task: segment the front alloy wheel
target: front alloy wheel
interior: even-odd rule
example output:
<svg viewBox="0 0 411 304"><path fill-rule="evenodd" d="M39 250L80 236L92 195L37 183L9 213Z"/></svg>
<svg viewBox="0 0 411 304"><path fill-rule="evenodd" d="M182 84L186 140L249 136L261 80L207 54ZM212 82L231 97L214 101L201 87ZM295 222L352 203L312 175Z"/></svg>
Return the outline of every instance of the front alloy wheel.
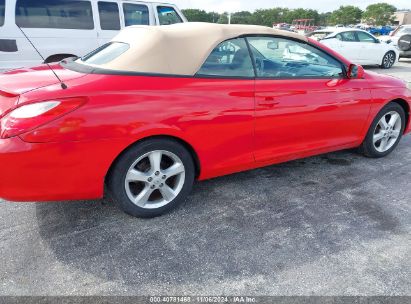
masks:
<svg viewBox="0 0 411 304"><path fill-rule="evenodd" d="M401 134L402 124L402 120L399 113L395 111L390 111L383 116L378 123L375 129L373 139L374 147L378 152L383 153L391 149L391 148L398 140Z"/></svg>
<svg viewBox="0 0 411 304"><path fill-rule="evenodd" d="M110 172L107 182L108 188L115 202L118 203L121 209L132 216L149 218L161 215L175 207L187 197L192 188L195 176L195 168L192 156L184 146L171 139L151 139L136 144L124 152L116 162Z"/></svg>
<svg viewBox="0 0 411 304"><path fill-rule="evenodd" d="M386 53L383 58L381 67L384 69L388 69L392 67L393 66L395 62L396 56L394 52L390 51L391 52Z"/></svg>
<svg viewBox="0 0 411 304"><path fill-rule="evenodd" d="M387 105L380 111L370 127L366 137L361 147L362 152L367 156L377 158L386 156L393 151L398 144L404 132L406 121L405 110L397 103L394 102Z"/></svg>

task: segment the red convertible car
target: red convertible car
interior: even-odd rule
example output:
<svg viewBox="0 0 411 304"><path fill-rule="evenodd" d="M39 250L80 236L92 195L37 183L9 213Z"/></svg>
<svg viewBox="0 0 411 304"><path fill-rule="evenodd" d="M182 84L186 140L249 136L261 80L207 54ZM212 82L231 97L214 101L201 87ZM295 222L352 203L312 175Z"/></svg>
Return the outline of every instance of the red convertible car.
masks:
<svg viewBox="0 0 411 304"><path fill-rule="evenodd" d="M85 57L67 60L51 66L62 81L60 83L47 66L15 70L0 75L0 198L13 201L44 201L94 199L103 197L106 184L109 193L125 212L138 217L153 217L170 210L187 197L195 181L342 149L358 147L369 157L383 157L393 151L404 134L410 131L411 92L401 80L364 71L361 66L354 65L331 50L314 41L293 33L255 26L188 23L159 27L131 27L124 30L110 42Z"/></svg>

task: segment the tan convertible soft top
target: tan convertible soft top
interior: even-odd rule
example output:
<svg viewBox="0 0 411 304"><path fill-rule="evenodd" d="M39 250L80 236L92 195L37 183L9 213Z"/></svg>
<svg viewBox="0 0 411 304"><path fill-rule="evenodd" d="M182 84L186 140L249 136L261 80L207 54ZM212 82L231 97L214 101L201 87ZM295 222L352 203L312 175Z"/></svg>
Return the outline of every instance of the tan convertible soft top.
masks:
<svg viewBox="0 0 411 304"><path fill-rule="evenodd" d="M112 41L128 43L130 45L130 49L112 61L99 67L107 69L136 72L181 75L193 75L198 71L213 49L223 41L243 35L275 35L291 37L299 40L308 41L305 37L294 33L276 30L268 27L251 25L229 25L192 22L161 26L134 26L128 27L121 31Z"/></svg>
<svg viewBox="0 0 411 304"><path fill-rule="evenodd" d="M182 75L194 75L200 68L214 48L223 41L243 35L251 35L258 34L286 36L305 41L308 41L305 37L294 33L277 30L268 27L247 25L226 25L206 23L182 23L178 24L161 26L134 26L128 27L121 31L112 41L128 43L131 48L113 61L98 67L108 69L147 73L152 73Z"/></svg>

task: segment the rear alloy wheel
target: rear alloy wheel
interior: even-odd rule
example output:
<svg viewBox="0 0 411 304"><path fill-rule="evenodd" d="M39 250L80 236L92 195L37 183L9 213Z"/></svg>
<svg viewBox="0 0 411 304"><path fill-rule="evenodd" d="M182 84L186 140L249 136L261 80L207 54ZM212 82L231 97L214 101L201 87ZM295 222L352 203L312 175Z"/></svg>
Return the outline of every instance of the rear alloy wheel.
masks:
<svg viewBox="0 0 411 304"><path fill-rule="evenodd" d="M125 152L116 163L109 178L108 184L110 192L123 211L133 216L140 217L153 217L161 215L175 207L186 198L192 187L194 179L194 166L192 158L190 154L186 149L176 142L172 140L162 140L154 139L136 145Z"/></svg>
<svg viewBox="0 0 411 304"><path fill-rule="evenodd" d="M382 61L381 68L385 69L389 69L390 68L394 65L396 58L396 56L394 52L392 51L388 51L384 56Z"/></svg>
<svg viewBox="0 0 411 304"><path fill-rule="evenodd" d="M390 103L380 111L370 128L366 138L362 145L362 150L366 156L377 158L386 156L393 151L398 144L403 134L405 126L405 113L402 107L395 103Z"/></svg>

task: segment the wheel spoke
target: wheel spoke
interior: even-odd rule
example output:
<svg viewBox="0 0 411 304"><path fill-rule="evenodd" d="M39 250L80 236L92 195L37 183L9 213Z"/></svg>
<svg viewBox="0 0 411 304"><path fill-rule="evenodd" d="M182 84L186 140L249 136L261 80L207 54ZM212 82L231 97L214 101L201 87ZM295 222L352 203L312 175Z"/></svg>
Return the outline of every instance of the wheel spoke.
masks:
<svg viewBox="0 0 411 304"><path fill-rule="evenodd" d="M178 175L181 173L183 173L185 171L184 166L182 163L176 163L167 169L163 171L163 175L164 174L168 177L170 177Z"/></svg>
<svg viewBox="0 0 411 304"><path fill-rule="evenodd" d="M373 140L374 144L378 142L380 140L384 138L384 134L381 132L377 134L376 133L373 137Z"/></svg>
<svg viewBox="0 0 411 304"><path fill-rule="evenodd" d="M159 188L159 190L161 194L166 201L170 201L174 199L176 196L176 195L173 189L172 189L167 185L165 184L163 187Z"/></svg>
<svg viewBox="0 0 411 304"><path fill-rule="evenodd" d="M152 189L147 185L145 187L138 195L134 200L135 204L142 206L145 206L148 201L148 200L150 196L154 190Z"/></svg>
<svg viewBox="0 0 411 304"><path fill-rule="evenodd" d="M389 126L394 127L399 118L400 117L398 113L393 113L391 116L390 121L388 123Z"/></svg>
<svg viewBox="0 0 411 304"><path fill-rule="evenodd" d="M386 129L388 128L388 123L386 121L385 117L386 116L382 117L379 123L380 127L385 130Z"/></svg>
<svg viewBox="0 0 411 304"><path fill-rule="evenodd" d="M153 151L153 152L149 154L149 158L151 169L151 171L155 172L156 171L160 171L160 167L162 156L162 152L160 151Z"/></svg>
<svg viewBox="0 0 411 304"><path fill-rule="evenodd" d="M385 152L386 150L386 148L388 144L388 138L384 137L381 141L380 148L381 152Z"/></svg>
<svg viewBox="0 0 411 304"><path fill-rule="evenodd" d="M393 130L391 134L392 136L390 137L394 138L398 138L400 135L400 131L396 130Z"/></svg>
<svg viewBox="0 0 411 304"><path fill-rule="evenodd" d="M143 172L133 169L128 172L126 177L126 181L130 182L137 181L143 182L147 182L147 180L150 176L147 174Z"/></svg>

